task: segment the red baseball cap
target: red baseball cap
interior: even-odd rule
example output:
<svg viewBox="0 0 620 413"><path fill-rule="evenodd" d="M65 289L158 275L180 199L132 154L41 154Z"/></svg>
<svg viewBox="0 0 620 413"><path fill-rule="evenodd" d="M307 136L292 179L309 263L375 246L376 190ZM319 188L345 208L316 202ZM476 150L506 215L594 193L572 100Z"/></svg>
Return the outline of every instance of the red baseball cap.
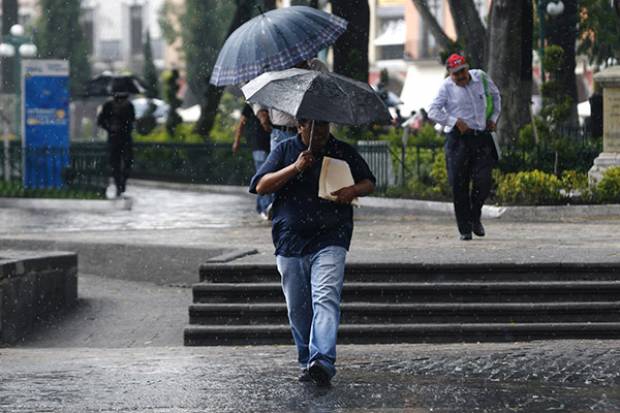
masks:
<svg viewBox="0 0 620 413"><path fill-rule="evenodd" d="M470 68L465 58L458 54L454 53L447 59L446 64L448 70L451 74L459 71L464 68Z"/></svg>

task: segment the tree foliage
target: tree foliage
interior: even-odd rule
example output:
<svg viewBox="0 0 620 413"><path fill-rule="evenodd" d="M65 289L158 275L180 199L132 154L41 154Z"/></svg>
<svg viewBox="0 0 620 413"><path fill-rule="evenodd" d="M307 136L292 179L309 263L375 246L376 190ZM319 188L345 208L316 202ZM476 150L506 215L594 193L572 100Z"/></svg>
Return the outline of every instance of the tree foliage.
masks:
<svg viewBox="0 0 620 413"><path fill-rule="evenodd" d="M12 26L18 22L18 4L17 0L3 0L1 5L2 9L2 35L5 35L9 33ZM12 59L4 58L2 61L2 72L0 77L2 84L2 91L5 93L14 93L14 74L13 70L14 66Z"/></svg>
<svg viewBox="0 0 620 413"><path fill-rule="evenodd" d="M606 65L612 59L620 60L620 18L613 10L609 0L579 0L580 13L579 36L580 40L578 48L578 53L584 54L589 57L590 62L599 65Z"/></svg>
<svg viewBox="0 0 620 413"><path fill-rule="evenodd" d="M455 52L462 48L472 67L486 69L487 61L487 32L479 15L473 0L449 0L450 11L453 17L457 35L456 42L449 38L431 11L427 0L412 0L420 15L429 28L433 36L444 51Z"/></svg>
<svg viewBox="0 0 620 413"><path fill-rule="evenodd" d="M163 73L164 87L164 98L169 106L169 110L165 125L168 136L174 136L178 125L182 123L181 116L177 113L177 109L181 107L182 101L178 96L179 90L179 79L180 75L178 69L172 69Z"/></svg>
<svg viewBox="0 0 620 413"><path fill-rule="evenodd" d="M367 0L332 0L332 13L345 19L349 22L346 30L337 40L333 47L334 53L334 72L347 76L360 81L368 82L368 43L370 12Z"/></svg>
<svg viewBox="0 0 620 413"><path fill-rule="evenodd" d="M87 49L79 20L80 16L80 0L40 0L39 4L42 12L36 26L35 41L40 57L44 58L65 59L69 60L70 66L70 87L72 95L79 95L83 90L85 82L89 80L91 75L90 64L88 60Z"/></svg>
<svg viewBox="0 0 620 413"><path fill-rule="evenodd" d="M144 48L143 53L144 59L143 76L147 89L145 95L150 99L159 98L159 84L157 72L154 62L153 57L150 34L150 30L147 30L145 36Z"/></svg>
<svg viewBox="0 0 620 413"><path fill-rule="evenodd" d="M488 20L488 29L484 25L473 0L449 0L450 12L453 17L457 35L456 42L449 39L430 10L427 0L411 0L443 50L441 54L442 60L457 47L461 48L472 67L486 70L499 88L503 99L499 130L501 138L505 142L516 140L519 128L529 121L529 106L531 98L531 86L532 82L531 61L533 20L532 0L494 0L491 4L491 9Z"/></svg>

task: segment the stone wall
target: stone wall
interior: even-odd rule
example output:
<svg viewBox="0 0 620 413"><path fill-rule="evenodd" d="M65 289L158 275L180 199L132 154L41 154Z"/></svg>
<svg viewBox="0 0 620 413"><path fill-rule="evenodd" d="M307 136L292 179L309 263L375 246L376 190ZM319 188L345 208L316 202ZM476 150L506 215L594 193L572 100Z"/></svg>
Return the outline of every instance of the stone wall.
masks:
<svg viewBox="0 0 620 413"><path fill-rule="evenodd" d="M61 310L72 307L77 302L78 270L77 254L66 252L51 252L0 250L0 344L14 344L27 335L39 319L45 318Z"/></svg>

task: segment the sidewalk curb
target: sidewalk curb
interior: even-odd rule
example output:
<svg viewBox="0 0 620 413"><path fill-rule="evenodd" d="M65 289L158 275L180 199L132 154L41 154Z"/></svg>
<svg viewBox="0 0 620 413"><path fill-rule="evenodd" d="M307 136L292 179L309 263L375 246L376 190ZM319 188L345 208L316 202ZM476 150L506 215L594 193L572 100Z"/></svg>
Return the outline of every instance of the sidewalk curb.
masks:
<svg viewBox="0 0 620 413"><path fill-rule="evenodd" d="M566 219L577 219L615 216L620 217L620 204L607 204L603 205L564 205L542 206L502 206L484 205L481 216L486 219L498 219L514 221L560 221ZM449 216L454 215L454 208L451 202L432 201L411 199L372 197L364 197L359 199L361 208L355 211L375 212L374 210L390 210L409 213L427 214ZM135 185L156 188L191 191L208 192L236 195L252 196L245 186L230 186L187 184L140 180L131 180Z"/></svg>
<svg viewBox="0 0 620 413"><path fill-rule="evenodd" d="M148 188L178 190L180 191L203 192L236 195L255 196L248 192L248 187L244 186L222 185L193 184L189 183L180 183L160 181L156 181L137 179L131 179L129 184Z"/></svg>
<svg viewBox="0 0 620 413"><path fill-rule="evenodd" d="M206 262L208 264L217 264L228 263L237 259L252 255L258 254L260 252L256 249L234 249L236 250L229 251L217 256L207 259Z"/></svg>
<svg viewBox="0 0 620 413"><path fill-rule="evenodd" d="M0 208L42 209L56 210L91 211L95 212L100 211L131 210L133 205L133 198L126 197L118 199L93 200L75 199L32 198L0 198Z"/></svg>
<svg viewBox="0 0 620 413"><path fill-rule="evenodd" d="M500 206L484 205L482 211L482 217L488 219L498 219L514 221L559 221L566 219L620 216L620 204L607 204L603 205L563 205L541 206ZM427 201L423 200L388 198L366 197L360 199L360 207L405 211L413 213L428 213L438 215L453 215L454 211L452 202Z"/></svg>

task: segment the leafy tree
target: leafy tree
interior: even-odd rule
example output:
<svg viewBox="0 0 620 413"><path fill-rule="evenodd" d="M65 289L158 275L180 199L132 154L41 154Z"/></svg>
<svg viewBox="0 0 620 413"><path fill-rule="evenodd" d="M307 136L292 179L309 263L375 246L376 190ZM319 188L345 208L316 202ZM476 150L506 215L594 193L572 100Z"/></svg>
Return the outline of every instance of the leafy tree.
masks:
<svg viewBox="0 0 620 413"><path fill-rule="evenodd" d="M231 33L248 20L257 12L254 0L237 0L233 2L221 0L187 0L186 5L186 11L182 18L183 24L182 36L184 41L184 51L186 56L192 56L192 59L187 59L187 73L189 85L193 92L201 96L201 115L195 126L195 131L207 139L213 126L220 99L224 89L213 86L209 82L212 71L219 52L225 40ZM227 17L232 15L232 19Z"/></svg>
<svg viewBox="0 0 620 413"><path fill-rule="evenodd" d="M578 53L588 55L590 62L599 65L608 65L611 59L620 60L620 18L614 13L609 0L580 0L579 4L580 10L579 38ZM620 2L616 2L617 7L619 7Z"/></svg>
<svg viewBox="0 0 620 413"><path fill-rule="evenodd" d="M154 63L151 42L150 31L146 30L143 54L144 60L143 77L147 87L146 93L146 97L150 99L159 98L159 85L157 71Z"/></svg>
<svg viewBox="0 0 620 413"><path fill-rule="evenodd" d="M333 46L334 56L334 72L365 82L368 82L368 42L370 14L368 0L331 0L332 12L348 21L347 29L337 40Z"/></svg>
<svg viewBox="0 0 620 413"><path fill-rule="evenodd" d="M530 121L529 108L531 97L532 71L531 73L533 17L532 0L494 0L490 11L488 27L484 27L473 0L449 0L450 11L453 17L457 34L456 41L450 40L430 10L427 0L412 0L418 11L438 43L444 50L443 56L461 47L472 67L485 69L497 85L503 97L502 114L498 127L501 138L504 142L517 140L519 128Z"/></svg>
<svg viewBox="0 0 620 413"><path fill-rule="evenodd" d="M177 109L182 105L182 100L178 98L179 86L178 82L180 77L178 69L174 69L169 71L164 72L163 76L164 80L164 98L169 106L168 116L166 122L166 130L169 136L174 136L178 125L183 122L180 116L177 112Z"/></svg>
<svg viewBox="0 0 620 413"><path fill-rule="evenodd" d="M561 93L570 97L571 101L569 105L569 116L563 121L567 126L575 128L578 126L578 122L577 105L578 101L576 77L575 73L576 61L576 46L578 34L579 13L578 0L563 0L564 10L560 15L554 17L546 16L547 21L546 23L548 44L553 45L557 45L563 49L563 58L554 79L558 84L561 89Z"/></svg>
<svg viewBox="0 0 620 413"><path fill-rule="evenodd" d="M80 95L86 82L91 77L91 68L88 60L87 49L81 27L79 23L80 11L80 0L40 0L41 15L37 23L35 35L35 41L41 58L68 59L70 64L70 87L72 95Z"/></svg>
<svg viewBox="0 0 620 413"><path fill-rule="evenodd" d="M18 4L17 0L2 0L2 35L6 35L10 33L10 28L18 22ZM14 88L13 82L14 80L14 74L13 70L14 66L13 58L4 58L2 61L2 70L1 74L2 84L2 89L4 93L14 93Z"/></svg>
<svg viewBox="0 0 620 413"><path fill-rule="evenodd" d="M453 16L458 38L456 42L449 38L430 10L427 0L412 0L415 6L434 37L443 50L453 52L462 49L469 59L472 66L478 68L486 68L487 58L486 59L487 47L487 33L479 16L473 0L449 0L450 11Z"/></svg>

